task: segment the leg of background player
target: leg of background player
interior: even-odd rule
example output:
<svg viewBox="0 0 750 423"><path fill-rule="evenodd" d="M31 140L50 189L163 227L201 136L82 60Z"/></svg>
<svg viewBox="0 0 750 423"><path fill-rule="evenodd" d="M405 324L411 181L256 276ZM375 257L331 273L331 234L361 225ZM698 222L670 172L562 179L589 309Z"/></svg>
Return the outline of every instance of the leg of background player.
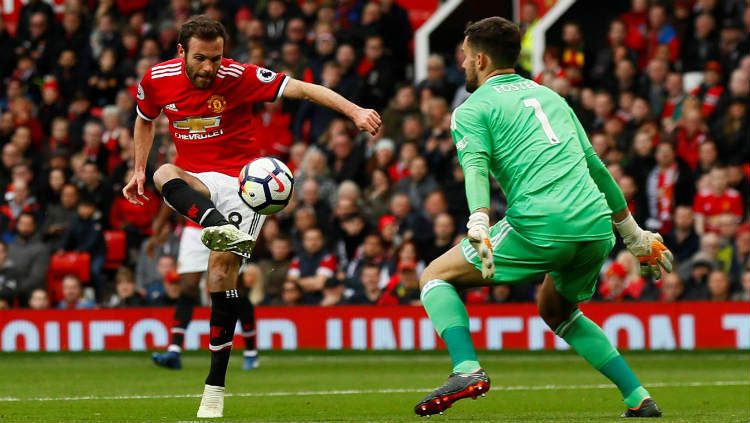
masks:
<svg viewBox="0 0 750 423"><path fill-rule="evenodd" d="M438 333L447 345L453 365L453 372L446 383L429 394L416 405L415 412L420 415L437 414L450 407L452 403L459 399L481 395L489 389L490 381L478 362L469 329L469 321L466 309L453 285L477 285L483 283L480 272L464 259L458 245L431 263L425 270L420 281L422 303Z"/></svg>
<svg viewBox="0 0 750 423"><path fill-rule="evenodd" d="M208 287L211 298L210 337L209 348L211 352L211 364L200 406L196 417L202 418L223 417L223 401L226 372L231 351L235 327L241 306L239 294L236 288L236 277L241 261L240 257L232 253L220 252L213 251L210 255L208 269Z"/></svg>
<svg viewBox="0 0 750 423"><path fill-rule="evenodd" d="M599 326L583 315L576 305L564 298L555 288L552 278L548 274L538 294L538 307L540 315L554 332L571 345L576 352L588 361L591 365L614 383L621 392L627 406L632 409L640 409L642 404L650 406L643 401L651 397L623 358L610 342Z"/></svg>
<svg viewBox="0 0 750 423"><path fill-rule="evenodd" d="M180 354L182 350L185 332L189 324L192 319L193 309L199 302L199 285L203 272L193 272L191 273L185 273L180 275L181 290L176 306L173 319L173 325L171 329L171 338L169 346L166 353L153 353L152 359L156 365L173 369L181 369L181 359Z"/></svg>
<svg viewBox="0 0 750 423"><path fill-rule="evenodd" d="M241 333L245 343L245 350L243 354L243 370L251 370L258 367L258 353L256 339L256 331L254 307L249 298L249 289L238 283L238 290L240 294L240 306L239 319L242 332Z"/></svg>

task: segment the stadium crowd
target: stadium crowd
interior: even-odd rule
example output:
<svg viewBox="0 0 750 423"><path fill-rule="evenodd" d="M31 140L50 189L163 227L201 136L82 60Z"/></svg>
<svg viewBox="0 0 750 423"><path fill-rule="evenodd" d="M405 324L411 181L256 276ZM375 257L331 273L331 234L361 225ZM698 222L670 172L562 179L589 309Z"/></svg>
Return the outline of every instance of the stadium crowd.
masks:
<svg viewBox="0 0 750 423"><path fill-rule="evenodd" d="M380 111L385 125L377 136L357 133L348 120L314 104L282 101L258 105L254 118L255 136L264 153L284 159L296 175L295 196L289 207L266 221L253 260L238 278L255 304L414 304L419 302L418 277L424 266L460 240L468 214L461 171L450 135L450 112L467 97L460 65L463 56L458 43L453 56L430 55L426 80L411 84L411 28L406 11L394 0L252 0L68 1L60 14L43 1L31 0L22 8L16 28L6 28L0 19L0 186L5 187L0 210L0 308L91 308L174 304L179 292L176 255L183 220L166 210L152 187L145 207L130 205L119 193L132 172L134 100L138 81L150 66L175 56L178 28L191 14L204 13L223 22L231 33L226 53L233 58L327 86L359 104ZM595 51L586 45L585 29L574 22L563 23L560 44L545 49L543 72L531 76L527 59L520 62L518 71L562 95L577 113L594 147L620 185L639 225L661 233L676 259L676 271L656 281L640 276L638 262L618 244L602 273L596 301L750 300L750 6L745 1L681 0L665 3L633 0L631 10L609 23L608 46ZM464 291L468 303L534 301L536 283ZM150 169L174 159L167 120L163 116L156 122L156 141L150 157ZM537 8L527 1L520 24L524 31L536 24ZM505 202L498 188L493 190L493 215L502 218ZM72 260L77 271L53 276L65 257ZM524 43L523 57L529 58L529 43Z"/></svg>

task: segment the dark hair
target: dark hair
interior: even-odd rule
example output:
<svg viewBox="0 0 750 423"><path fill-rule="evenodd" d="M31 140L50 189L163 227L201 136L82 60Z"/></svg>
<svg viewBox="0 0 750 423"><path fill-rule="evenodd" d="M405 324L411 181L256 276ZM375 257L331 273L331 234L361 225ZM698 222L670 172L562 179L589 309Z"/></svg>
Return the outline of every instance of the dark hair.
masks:
<svg viewBox="0 0 750 423"><path fill-rule="evenodd" d="M519 27L514 23L501 17L489 17L468 25L464 33L471 47L489 56L493 64L497 68L505 68L514 67L518 59L520 49L521 37Z"/></svg>
<svg viewBox="0 0 750 423"><path fill-rule="evenodd" d="M226 30L221 23L210 18L206 15L198 15L191 18L182 25L180 29L177 41L187 53L189 40L194 37L200 40L207 41L212 41L220 37L226 42L228 38Z"/></svg>

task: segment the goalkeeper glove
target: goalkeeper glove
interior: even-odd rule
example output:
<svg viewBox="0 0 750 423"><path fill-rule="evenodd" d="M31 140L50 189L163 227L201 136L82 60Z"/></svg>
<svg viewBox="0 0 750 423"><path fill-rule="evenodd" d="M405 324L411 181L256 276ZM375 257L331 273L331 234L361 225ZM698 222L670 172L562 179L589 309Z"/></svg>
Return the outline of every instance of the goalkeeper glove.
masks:
<svg viewBox="0 0 750 423"><path fill-rule="evenodd" d="M640 228L631 215L620 222L615 222L615 226L622 237L624 243L629 251L639 260L641 268L642 275L652 275L657 279L661 279L661 267L668 272L672 272L672 264L673 256L663 243L661 235L644 230Z"/></svg>
<svg viewBox="0 0 750 423"><path fill-rule="evenodd" d="M471 214L468 221L467 226L468 231L467 236L470 243L477 253L482 263L481 271L483 279L490 279L494 275L495 267L493 256L493 250L489 235L489 217L487 213L477 211Z"/></svg>

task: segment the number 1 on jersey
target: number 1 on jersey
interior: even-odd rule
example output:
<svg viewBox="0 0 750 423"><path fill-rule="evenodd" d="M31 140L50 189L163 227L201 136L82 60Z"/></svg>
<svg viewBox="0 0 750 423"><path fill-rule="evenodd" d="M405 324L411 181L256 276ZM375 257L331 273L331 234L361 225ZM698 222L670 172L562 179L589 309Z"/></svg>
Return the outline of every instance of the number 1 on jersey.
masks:
<svg viewBox="0 0 750 423"><path fill-rule="evenodd" d="M544 112L539 101L535 98L527 98L529 99L524 99L523 103L525 107L532 107L534 110L535 117L539 120L542 127L551 144L555 145L559 144L559 140L551 126L549 120L547 116Z"/></svg>

